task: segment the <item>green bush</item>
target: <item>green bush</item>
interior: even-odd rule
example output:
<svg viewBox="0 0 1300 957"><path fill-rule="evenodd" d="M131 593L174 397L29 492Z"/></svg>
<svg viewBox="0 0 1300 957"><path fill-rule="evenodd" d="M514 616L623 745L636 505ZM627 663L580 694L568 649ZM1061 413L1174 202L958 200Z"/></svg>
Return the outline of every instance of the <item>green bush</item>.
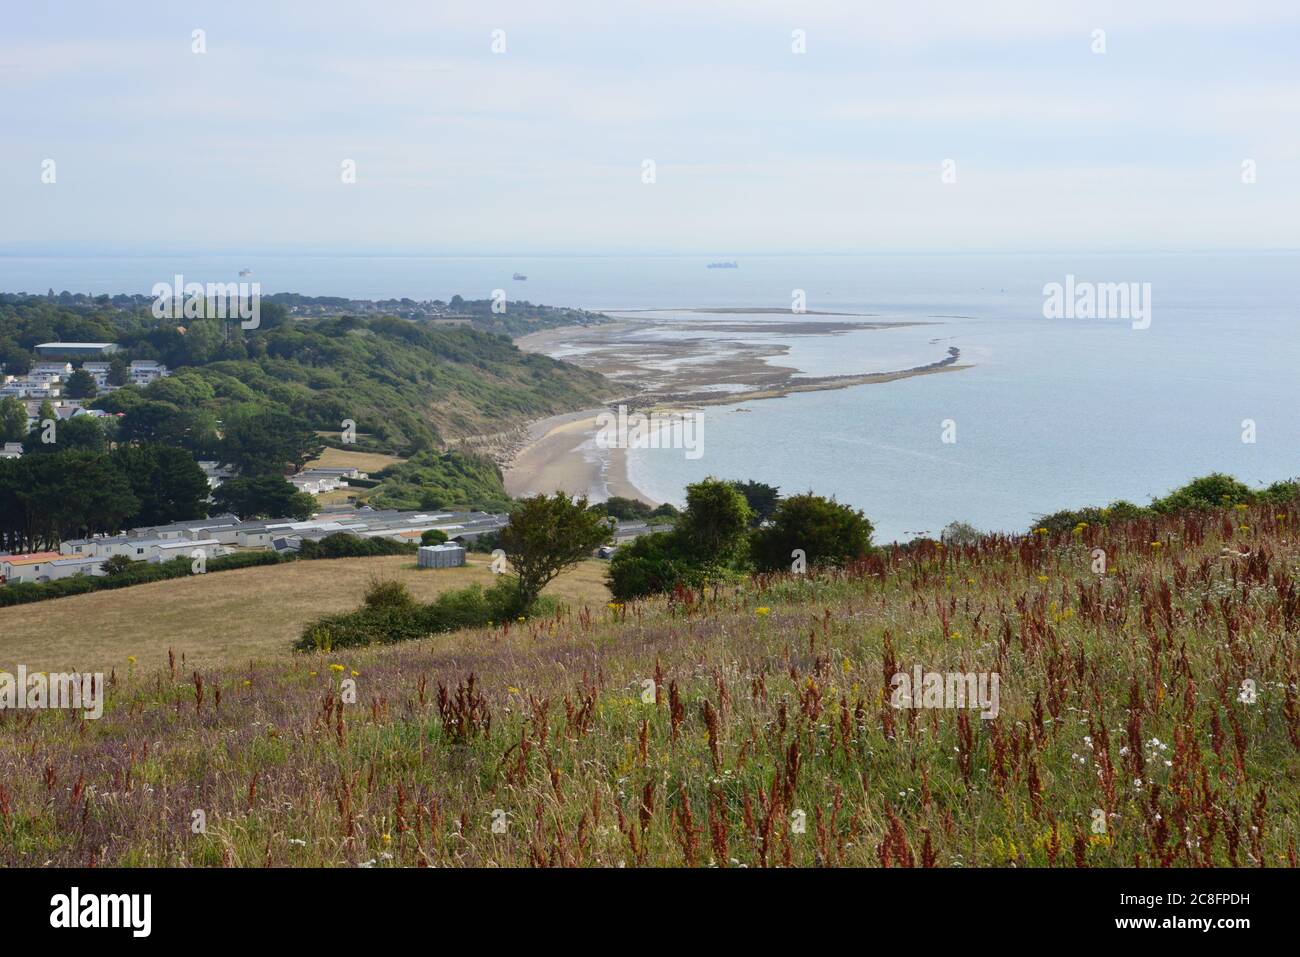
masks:
<svg viewBox="0 0 1300 957"><path fill-rule="evenodd" d="M658 533L641 536L617 549L612 557L606 582L616 600L625 601L671 591L680 586L691 588L702 586L706 579L706 571L684 558L676 533Z"/></svg>
<svg viewBox="0 0 1300 957"><path fill-rule="evenodd" d="M416 554L418 547L414 544L380 537L364 538L348 532L337 532L318 540L304 539L298 553L299 558L307 560L393 555Z"/></svg>
<svg viewBox="0 0 1300 957"><path fill-rule="evenodd" d="M1196 479L1166 496L1152 502L1152 510L1160 514L1171 514L1186 510L1202 510L1250 503L1254 496L1249 487L1232 477L1223 473L1212 473Z"/></svg>
<svg viewBox="0 0 1300 957"><path fill-rule="evenodd" d="M808 567L841 565L866 555L871 546L872 524L860 511L826 498L808 493L782 499L776 507L770 523L754 531L751 538L751 551L756 567L764 571L788 570L791 566L793 551L803 551Z"/></svg>
<svg viewBox="0 0 1300 957"><path fill-rule="evenodd" d="M300 651L322 651L420 639L433 634L511 620L516 617L517 590L513 580L501 580L486 590L477 584L443 593L427 605L417 602L402 583L393 581L371 581L362 606L351 612L325 616L308 624L293 647ZM547 595L533 604L535 614L552 614L558 604Z"/></svg>

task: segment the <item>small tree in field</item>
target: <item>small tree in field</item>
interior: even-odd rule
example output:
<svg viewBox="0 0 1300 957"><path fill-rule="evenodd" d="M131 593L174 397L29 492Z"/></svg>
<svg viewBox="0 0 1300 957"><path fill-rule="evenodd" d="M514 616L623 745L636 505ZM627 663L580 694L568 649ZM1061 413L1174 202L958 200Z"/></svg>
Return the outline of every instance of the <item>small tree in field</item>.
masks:
<svg viewBox="0 0 1300 957"><path fill-rule="evenodd" d="M611 539L611 529L607 519L589 511L585 496L573 500L560 491L549 497L540 495L520 500L511 511L509 525L500 532L500 543L517 577L518 613L527 613L544 587L565 569L590 556L591 552Z"/></svg>

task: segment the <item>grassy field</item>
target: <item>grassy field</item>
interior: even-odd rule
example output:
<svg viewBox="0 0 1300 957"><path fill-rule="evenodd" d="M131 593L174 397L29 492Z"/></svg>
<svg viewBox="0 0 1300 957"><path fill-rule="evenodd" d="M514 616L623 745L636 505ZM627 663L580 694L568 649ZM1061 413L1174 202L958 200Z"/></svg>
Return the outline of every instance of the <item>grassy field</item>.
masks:
<svg viewBox="0 0 1300 957"><path fill-rule="evenodd" d="M354 467L371 474L376 473L391 465L398 464L406 460L400 457L379 453L344 450L330 447L324 449L320 457L307 463L304 467L341 468Z"/></svg>
<svg viewBox="0 0 1300 957"><path fill-rule="evenodd" d="M286 654L306 622L321 615L356 608L372 576L404 581L416 597L427 601L443 591L476 582L489 586L492 579L486 556L471 554L464 569L417 570L413 555L305 561L220 572L0 609L0 670L14 671L19 662L34 670L122 671L131 655L145 668L165 665L169 648L192 664L242 664L253 658ZM547 590L565 601L602 607L610 596L602 581L607 563L592 561L571 569Z"/></svg>
<svg viewBox="0 0 1300 957"><path fill-rule="evenodd" d="M1295 866L1300 820L1300 601L1296 506L1257 508L981 542L947 549L933 544L877 555L852 569L815 576L777 575L724 589L501 625L373 650L271 659L245 667L157 668L157 653L116 675L102 721L54 711L0 714L0 865L663 866ZM893 677L919 666L930 672L981 673L1000 677L996 718L941 698L908 708L891 693ZM228 610L272 614L230 582ZM207 615L177 607L171 620L178 636ZM345 589L353 603L364 572Z"/></svg>

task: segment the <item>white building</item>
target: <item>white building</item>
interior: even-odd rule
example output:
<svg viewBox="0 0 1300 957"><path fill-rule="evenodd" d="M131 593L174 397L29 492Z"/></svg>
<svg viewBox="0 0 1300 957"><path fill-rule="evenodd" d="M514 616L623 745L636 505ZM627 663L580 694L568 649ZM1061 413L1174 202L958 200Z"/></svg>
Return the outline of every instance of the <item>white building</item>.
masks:
<svg viewBox="0 0 1300 957"><path fill-rule="evenodd" d="M22 582L34 583L49 580L49 565L62 557L56 552L38 552L33 553L13 554L0 556L0 576L5 583Z"/></svg>
<svg viewBox="0 0 1300 957"><path fill-rule="evenodd" d="M225 550L215 538L191 541L168 541L152 543L152 552L148 560L155 562L164 562L179 558L194 558L196 551L201 552L205 558L210 559L225 554Z"/></svg>
<svg viewBox="0 0 1300 957"><path fill-rule="evenodd" d="M154 360L133 360L130 365L130 383L137 385L146 385L160 378L169 375L166 366Z"/></svg>
<svg viewBox="0 0 1300 957"><path fill-rule="evenodd" d="M48 581L52 581L81 575L97 577L103 577L105 573L103 569L103 560L95 557L74 557L57 559L49 562L47 566Z"/></svg>

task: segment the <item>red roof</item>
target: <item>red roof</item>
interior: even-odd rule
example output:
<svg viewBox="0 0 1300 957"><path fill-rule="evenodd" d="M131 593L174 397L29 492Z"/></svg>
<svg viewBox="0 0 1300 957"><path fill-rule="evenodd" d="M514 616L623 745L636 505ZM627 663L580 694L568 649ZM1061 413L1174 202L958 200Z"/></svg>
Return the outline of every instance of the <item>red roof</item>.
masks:
<svg viewBox="0 0 1300 957"><path fill-rule="evenodd" d="M0 562L15 565L33 564L58 559L64 557L60 552L47 551L43 552L10 555L0 556Z"/></svg>

